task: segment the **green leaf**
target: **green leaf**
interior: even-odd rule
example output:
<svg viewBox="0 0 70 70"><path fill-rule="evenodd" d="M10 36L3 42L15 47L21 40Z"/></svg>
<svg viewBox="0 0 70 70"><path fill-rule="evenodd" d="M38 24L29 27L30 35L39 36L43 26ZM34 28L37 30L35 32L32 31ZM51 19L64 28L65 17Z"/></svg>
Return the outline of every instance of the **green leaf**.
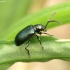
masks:
<svg viewBox="0 0 70 70"><path fill-rule="evenodd" d="M35 62L35 61L39 62L43 62L48 61L54 59L61 59L66 61L70 61L70 40L65 40L67 39L64 40L63 38L63 40L48 36L40 36L42 44L44 48L44 50L43 50L38 41L35 36L32 40L31 38L31 43L28 48L30 52L30 57L29 59L29 55L28 55L26 50L25 49L26 43L25 43L22 45L18 47L13 44L13 41L9 41L3 40L5 41L0 41L1 45L0 46L0 60L1 58L0 65L0 69L2 70L6 70L6 68L7 68L14 63L19 61L24 62Z"/></svg>

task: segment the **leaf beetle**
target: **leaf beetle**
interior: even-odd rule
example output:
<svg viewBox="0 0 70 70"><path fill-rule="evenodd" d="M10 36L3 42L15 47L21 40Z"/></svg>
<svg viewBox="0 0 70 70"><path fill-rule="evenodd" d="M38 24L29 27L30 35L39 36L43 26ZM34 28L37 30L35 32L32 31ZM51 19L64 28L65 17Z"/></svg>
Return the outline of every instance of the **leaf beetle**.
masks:
<svg viewBox="0 0 70 70"><path fill-rule="evenodd" d="M31 25L28 26L23 29L17 34L15 38L15 42L16 46L20 46L22 44L26 41L28 40L28 42L25 47L25 49L27 52L30 58L30 53L28 49L26 48L29 46L31 38L34 38L32 37L36 36L43 50L45 48L43 47L41 42L40 39L40 38L37 34L41 35L42 34L46 34L51 36L53 36L45 32L47 31L46 28L49 22L53 22L62 23L56 20L51 20L52 16L57 13L53 13L45 26L41 24Z"/></svg>

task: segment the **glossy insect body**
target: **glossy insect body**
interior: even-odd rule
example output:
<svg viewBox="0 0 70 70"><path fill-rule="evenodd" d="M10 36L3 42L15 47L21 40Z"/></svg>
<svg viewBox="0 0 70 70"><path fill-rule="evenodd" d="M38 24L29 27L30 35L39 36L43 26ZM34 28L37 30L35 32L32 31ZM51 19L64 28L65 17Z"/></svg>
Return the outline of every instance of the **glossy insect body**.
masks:
<svg viewBox="0 0 70 70"><path fill-rule="evenodd" d="M28 26L19 32L16 37L15 40L16 45L19 46L27 40L31 38L35 33L34 26L30 25Z"/></svg>
<svg viewBox="0 0 70 70"><path fill-rule="evenodd" d="M44 26L40 24L36 24L35 26L31 25L28 26L19 32L15 38L15 43L18 47L19 46L27 40L28 40L34 36L35 35L37 34L35 33L41 34L40 30L41 31L44 31L45 29L45 27Z"/></svg>
<svg viewBox="0 0 70 70"><path fill-rule="evenodd" d="M47 31L46 28L49 22L56 22L60 23L60 22L55 20L51 20L51 17L56 13L54 13L50 18L50 19L47 23L46 26L42 25L43 24L30 25L21 30L16 36L15 38L15 42L16 46L20 46L22 44L26 41L28 40L28 42L25 47L25 49L26 49L29 56L30 58L30 54L28 49L27 48L29 45L30 41L32 37L37 36L37 38L42 48L43 49L44 49L40 40L40 37L36 35L38 34L42 35L40 34L46 34L52 36L49 34L45 32Z"/></svg>

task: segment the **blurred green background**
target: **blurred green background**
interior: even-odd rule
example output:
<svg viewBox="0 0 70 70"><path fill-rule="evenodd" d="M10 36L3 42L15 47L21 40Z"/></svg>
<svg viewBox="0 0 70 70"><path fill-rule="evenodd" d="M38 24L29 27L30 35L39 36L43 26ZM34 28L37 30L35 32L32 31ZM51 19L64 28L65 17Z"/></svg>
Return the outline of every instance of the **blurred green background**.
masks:
<svg viewBox="0 0 70 70"><path fill-rule="evenodd" d="M54 0L0 0L0 39L14 39L15 35L23 28L29 24L31 23L27 23L29 22L26 23L28 24L24 23L23 24L19 22L23 22L21 21L24 20L25 23L27 21L29 20L25 20L24 19L27 19L24 17L28 17L27 16L32 14L44 8L48 8L49 6L53 6L53 5L61 3L68 1L70 0L58 0L60 1ZM31 24L35 24L36 23L32 23ZM56 36L59 37L59 36L60 35ZM52 33L51 31L50 33Z"/></svg>
<svg viewBox="0 0 70 70"><path fill-rule="evenodd" d="M14 31L16 27L14 28L12 27L16 24L14 23L18 24L16 22L18 21L27 15L28 15L28 12L30 7L32 3L32 0L0 0L0 39L5 39L5 36L9 34L10 32ZM13 28L11 31L10 28ZM23 25L25 24L24 22ZM20 23L20 25L21 25L21 24Z"/></svg>

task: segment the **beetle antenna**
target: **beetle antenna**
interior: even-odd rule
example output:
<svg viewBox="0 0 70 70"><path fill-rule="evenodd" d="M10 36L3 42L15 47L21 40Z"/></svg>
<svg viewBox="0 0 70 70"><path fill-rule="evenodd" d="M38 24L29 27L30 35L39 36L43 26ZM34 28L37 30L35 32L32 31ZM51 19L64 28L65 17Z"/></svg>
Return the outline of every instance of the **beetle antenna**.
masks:
<svg viewBox="0 0 70 70"><path fill-rule="evenodd" d="M51 18L57 13L55 12L54 12L49 19L45 27L45 30L48 24L50 20L51 22Z"/></svg>
<svg viewBox="0 0 70 70"><path fill-rule="evenodd" d="M56 13L55 11L51 16L49 20L48 20L49 22Z"/></svg>
<svg viewBox="0 0 70 70"><path fill-rule="evenodd" d="M49 22L53 22L62 23L60 21L56 20L51 20L52 18L56 13L56 12L52 14L45 27L45 30Z"/></svg>

